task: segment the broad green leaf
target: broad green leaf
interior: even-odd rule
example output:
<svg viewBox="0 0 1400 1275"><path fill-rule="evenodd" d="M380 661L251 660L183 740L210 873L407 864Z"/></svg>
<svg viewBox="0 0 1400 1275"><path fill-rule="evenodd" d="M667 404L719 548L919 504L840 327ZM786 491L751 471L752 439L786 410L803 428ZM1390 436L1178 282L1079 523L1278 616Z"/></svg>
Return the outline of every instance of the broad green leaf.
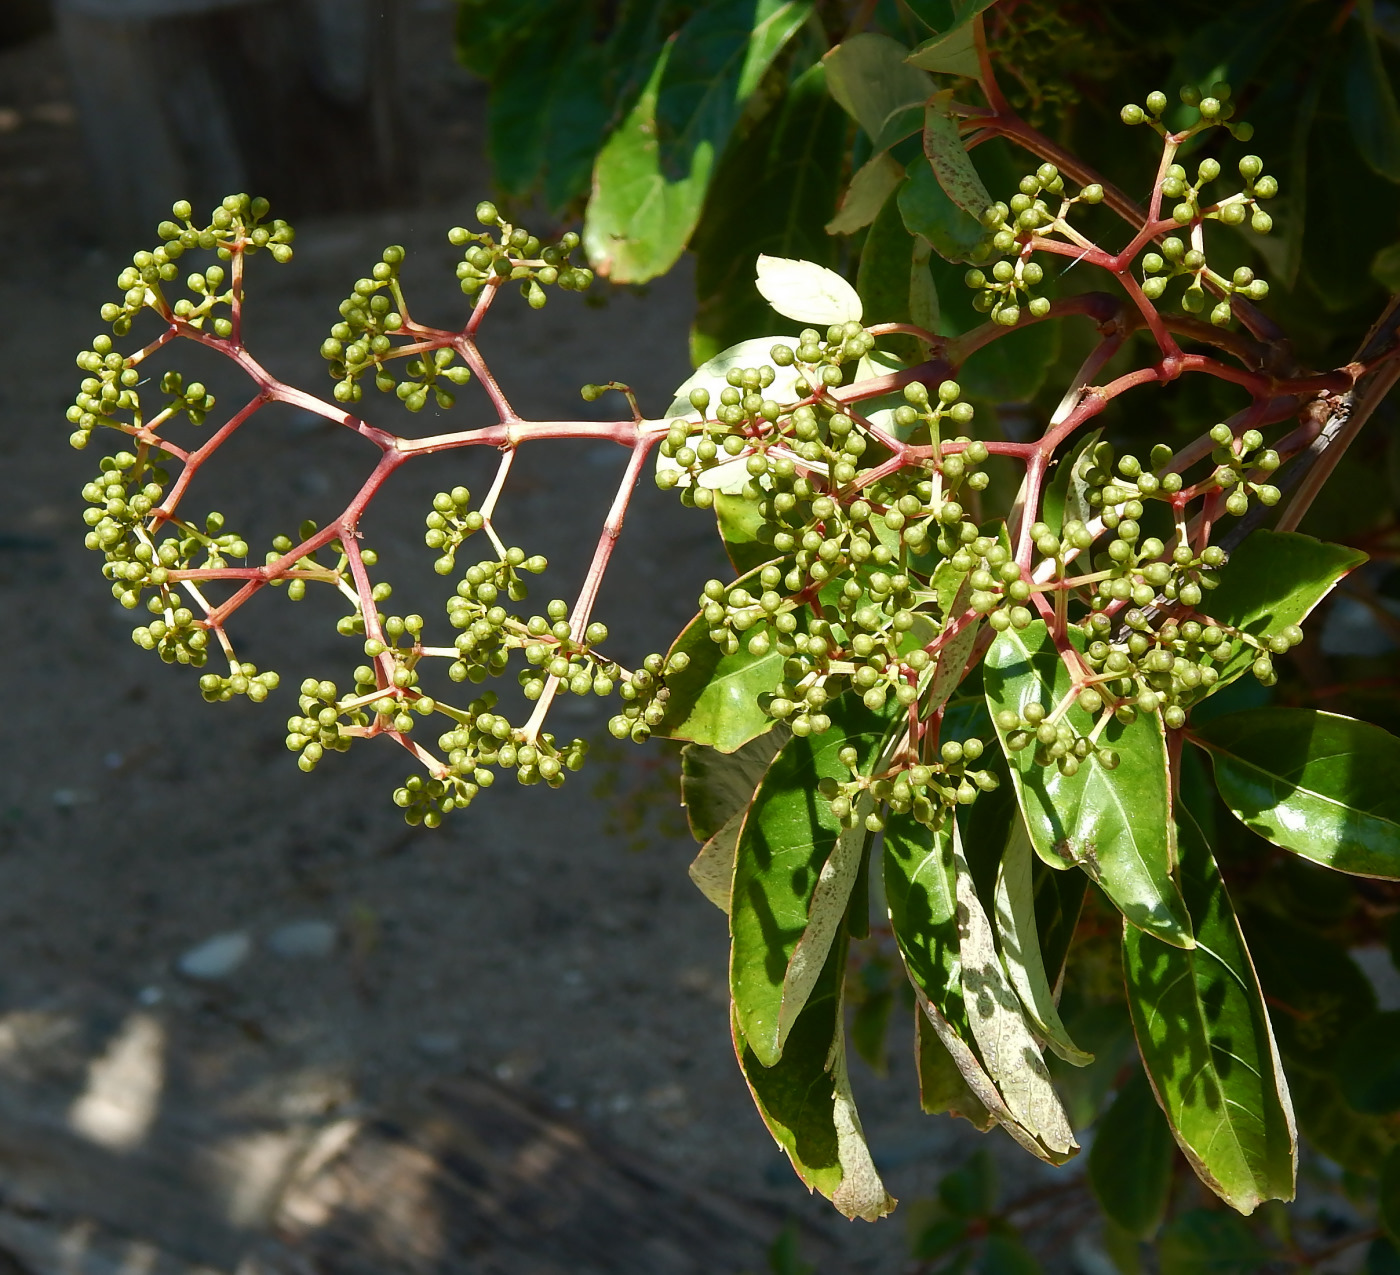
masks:
<svg viewBox="0 0 1400 1275"><path fill-rule="evenodd" d="M767 619L746 632L731 655L709 637L710 627L701 612L685 627L671 648L669 656L684 652L690 659L684 671L667 675L667 716L654 733L660 736L685 740L731 753L771 729L774 721L759 706L759 695L773 693L782 677L783 658L773 646L763 655L753 655L746 642L770 628ZM756 575L754 570L735 583L742 584Z"/></svg>
<svg viewBox="0 0 1400 1275"><path fill-rule="evenodd" d="M918 158L910 162L906 171L908 180L899 190L898 205L906 230L928 241L941 258L950 262L962 262L967 260L985 235L980 223L953 202L946 192L926 159ZM967 291L959 278L956 285Z"/></svg>
<svg viewBox="0 0 1400 1275"><path fill-rule="evenodd" d="M715 496L714 505L717 527L731 563L740 574L747 573L774 560L776 553L772 545L759 540L758 531L765 524L757 502L719 490Z"/></svg>
<svg viewBox="0 0 1400 1275"><path fill-rule="evenodd" d="M760 254L809 260L828 266L836 264L839 246L827 233L826 224L837 208L848 124L846 116L826 91L823 68L818 63L802 73L747 135L733 143L723 156L691 245L695 263L696 314L691 331L691 360L700 364L717 351L773 328L773 314L753 284L755 262Z"/></svg>
<svg viewBox="0 0 1400 1275"><path fill-rule="evenodd" d="M999 949L1006 975L1035 1031L1055 1054L1076 1067L1092 1063L1094 1056L1081 1050L1071 1039L1060 1018L1044 966L1036 925L1032 878L1033 851L1023 820L1015 817L999 868L995 893L995 922Z"/></svg>
<svg viewBox="0 0 1400 1275"><path fill-rule="evenodd" d="M1400 1010L1375 1013L1355 1024L1338 1046L1335 1065L1335 1073L1343 1095L1353 1110L1372 1115L1384 1115L1400 1110Z"/></svg>
<svg viewBox="0 0 1400 1275"><path fill-rule="evenodd" d="M845 695L828 706L833 726L823 735L791 739L773 761L759 787L739 840L731 905L731 988L742 1033L759 1060L770 1067L783 1053L784 1042L806 1000L840 926L867 835L862 825L844 830L816 791L821 778L849 779L849 772L836 756L844 746L856 747L862 772L870 770L891 727L892 716L871 714L854 696Z"/></svg>
<svg viewBox="0 0 1400 1275"><path fill-rule="evenodd" d="M847 1216L874 1220L888 1213L895 1205L878 1176L860 1127L847 1076L841 1000L846 958L845 938L836 942L808 1001L794 1025L782 1057L768 1067L761 1061L742 1031L737 1003L731 1021L736 1054L755 1102L767 1126L789 1158L800 1178L832 1201Z"/></svg>
<svg viewBox="0 0 1400 1275"><path fill-rule="evenodd" d="M979 1130L985 1132L998 1122L971 1090L958 1067L921 1008L915 1007L915 1048L922 1110L928 1114L949 1114L967 1119Z"/></svg>
<svg viewBox="0 0 1400 1275"><path fill-rule="evenodd" d="M908 49L897 41L878 33L860 33L842 42L825 55L823 62L827 71L827 83L832 96L862 127L872 142L881 139L887 125L912 105L922 105L933 90L931 76L907 63Z"/></svg>
<svg viewBox="0 0 1400 1275"><path fill-rule="evenodd" d="M1085 873L1071 873L1050 868L1036 856L1032 856L1031 868L1035 923L1039 935L1042 963L1051 989L1058 987L1079 920L1088 884Z"/></svg>
<svg viewBox="0 0 1400 1275"><path fill-rule="evenodd" d="M735 752L724 754L703 745L691 744L682 749L681 796L692 835L702 843L714 836L734 815L747 809L768 766L789 736L788 730L781 726L751 741Z"/></svg>
<svg viewBox="0 0 1400 1275"><path fill-rule="evenodd" d="M1099 1118L1123 1068L1137 1057L1131 1019L1125 1002L1085 1004L1068 989L1059 1009L1074 1039L1094 1054L1095 1061L1087 1067L1074 1067L1053 1056L1046 1060L1074 1128L1087 1126Z"/></svg>
<svg viewBox="0 0 1400 1275"><path fill-rule="evenodd" d="M1254 1275L1268 1264L1270 1255L1247 1225L1237 1216L1219 1211L1195 1209L1173 1220L1163 1231L1158 1242L1157 1250L1161 1275Z"/></svg>
<svg viewBox="0 0 1400 1275"><path fill-rule="evenodd" d="M1053 1088L1040 1050L1025 1020L1019 1002L1002 969L995 947L992 929L967 866L956 821L951 819L963 995L970 1028L987 1071L1016 1121L1045 1147L1052 1162L1070 1158L1078 1148L1065 1113Z"/></svg>
<svg viewBox="0 0 1400 1275"><path fill-rule="evenodd" d="M785 43L803 25L812 10L811 0L717 0L696 12L662 50L636 104L599 151L583 236L589 258L599 272L618 282L643 282L665 272L678 259L699 217L713 169L746 102Z"/></svg>
<svg viewBox="0 0 1400 1275"><path fill-rule="evenodd" d="M913 64L934 72L979 78L980 70L976 55L972 23L974 18L992 4L995 0L936 0L935 4L920 4L920 10L930 10L926 19L940 33L916 47L909 59ZM932 13L935 8L943 12Z"/></svg>
<svg viewBox="0 0 1400 1275"><path fill-rule="evenodd" d="M835 217L827 223L825 228L828 234L850 234L874 221L889 197L904 178L904 168L887 153L881 152L855 173Z"/></svg>
<svg viewBox="0 0 1400 1275"><path fill-rule="evenodd" d="M967 1022L962 1000L960 945L951 834L947 828L930 829L907 814L889 813L883 835L883 880L891 927L912 978L949 1021L966 1037Z"/></svg>
<svg viewBox="0 0 1400 1275"><path fill-rule="evenodd" d="M805 324L829 325L860 320L863 311L859 294L840 274L814 262L764 255L757 257L755 286L776 313Z"/></svg>
<svg viewBox="0 0 1400 1275"><path fill-rule="evenodd" d="M1362 1176L1370 1176L1398 1143L1390 1120L1358 1113L1346 1101L1335 1077L1330 1074L1297 1068L1290 1070L1290 1087L1300 1134L1315 1149L1344 1168Z"/></svg>
<svg viewBox="0 0 1400 1275"><path fill-rule="evenodd" d="M1293 1114L1267 1011L1243 937L1211 852L1188 815L1178 819L1181 880L1197 941L1193 950L1180 950L1125 924L1123 940L1124 968L1129 1004L1144 1065L1181 1149L1202 1181L1234 1208L1247 1214L1266 1199L1293 1199L1296 1168L1296 1141Z"/></svg>
<svg viewBox="0 0 1400 1275"><path fill-rule="evenodd" d="M1034 850L1050 867L1082 866L1132 924L1180 946L1190 946L1192 930L1180 893L1171 875L1173 838L1165 740L1159 716L1141 714L1128 726L1113 718L1099 743L1119 753L1119 766L1110 771L1095 757L1085 759L1073 777L1035 763L1033 746L1008 754L1013 782ZM1019 713L1033 700L1052 712L1070 691L1070 676L1044 623L1037 620L1023 630L1008 629L995 638L983 663L987 703L993 715L1007 707ZM1081 735L1091 734L1095 720L1076 705L1063 718ZM1072 629L1068 638L1082 650L1083 635Z"/></svg>
<svg viewBox="0 0 1400 1275"><path fill-rule="evenodd" d="M1219 586L1203 600L1201 609L1218 623L1229 625L1257 638L1303 621L1343 576L1366 560L1366 554L1347 547L1328 543L1297 533L1260 530L1251 533L1232 553L1220 576ZM1247 672L1257 654L1256 649L1237 641L1235 650L1220 667L1217 690Z"/></svg>
<svg viewBox="0 0 1400 1275"><path fill-rule="evenodd" d="M1151 1240L1165 1217L1170 1191L1175 1148L1170 1131L1143 1071L1136 1069L1096 1127L1093 1145L1088 1156L1088 1181L1105 1214L1126 1231L1140 1240Z"/></svg>
<svg viewBox="0 0 1400 1275"><path fill-rule="evenodd" d="M1347 113L1355 145L1368 164L1378 173L1393 182L1400 182L1400 112L1391 78L1383 61L1376 34L1372 0L1359 0L1358 9L1362 20L1353 24L1353 38L1348 54L1345 85Z"/></svg>
<svg viewBox="0 0 1400 1275"><path fill-rule="evenodd" d="M955 119L948 110L952 97L951 91L935 95L925 108L923 142L924 153L941 187L956 206L975 219L979 219L991 206L993 201L973 164L963 143Z"/></svg>
<svg viewBox="0 0 1400 1275"><path fill-rule="evenodd" d="M1218 786L1227 806L1247 827L1272 842L1340 872L1400 880L1400 739L1373 724L1311 709L1264 708L1216 718L1200 729L1196 737L1209 750Z"/></svg>

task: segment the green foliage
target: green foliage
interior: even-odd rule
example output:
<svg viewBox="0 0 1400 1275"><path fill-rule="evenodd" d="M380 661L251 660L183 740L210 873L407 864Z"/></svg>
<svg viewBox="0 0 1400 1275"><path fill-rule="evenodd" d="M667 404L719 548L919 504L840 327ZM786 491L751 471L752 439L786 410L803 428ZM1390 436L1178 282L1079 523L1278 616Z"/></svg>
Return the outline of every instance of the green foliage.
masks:
<svg viewBox="0 0 1400 1275"><path fill-rule="evenodd" d="M893 1208L856 1115L846 1039L879 1070L901 965L914 995L921 1107L1002 1128L1032 1156L1062 1164L1097 1121L1087 1180L1105 1215L1104 1243L1125 1270L1152 1236L1164 1273L1310 1261L1276 1203L1294 1197L1299 1128L1394 1231L1400 1131L1400 1014L1383 1011L1349 948L1375 942L1397 910L1399 703L1331 688L1317 672L1317 610L1341 582L1385 613L1359 566L1395 555L1387 511L1354 507L1386 457L1369 442L1397 367L1391 264L1399 136L1385 23L1367 3L1327 24L1302 0L1187 1L1169 11L975 0L910 0L861 8L855 31L839 5L770 0L700 5L533 2L514 12L463 0L462 57L492 81L492 143L503 200L449 233L469 313L444 331L411 320L394 245L351 290L324 345L333 402L284 386L242 343L245 263L259 252L287 261L293 236L260 201L233 195L200 226L184 204L122 275L68 418L81 448L101 429L123 435L86 488L88 538L120 603L150 611L136 643L199 670L204 699L266 699L279 682L235 655L227 621L262 589L326 585L349 606L336 628L365 652L350 680L305 679L287 740L305 770L363 738L388 736L422 767L393 794L410 821L434 826L505 771L556 787L586 750L543 729L559 694L617 696L614 737L680 739L697 887L729 917L733 1045L760 1114L800 1177L848 1216L875 1220ZM589 402L615 390L630 410L615 421L523 421L485 363L477 332L508 282L537 310L549 293L664 274L689 244L697 256L696 372L654 420L613 380L581 388ZM379 463L337 519L274 539L261 566L219 513L186 517L188 481L251 414L275 400L307 407L374 444ZM735 578L708 580L670 650L624 668L593 605L634 486L651 461L657 486L714 517ZM611 439L631 457L577 600L521 609L545 560L500 540L492 521L519 443L547 438ZM455 487L434 497L424 541L449 589L446 642L419 613L392 614L360 517L401 463L471 445L503 452L485 501ZM1001 1203L988 1159L975 1160L915 1208L914 1253L932 1269L1038 1270L1019 1233L1026 1202ZM173 368L141 397L175 340L193 340L243 368L257 392L202 445L179 440L218 406ZM471 378L488 394L494 423L406 438L361 416L368 381L413 414ZM449 684L517 675L526 721L484 688L463 705L425 679L442 666ZM515 224L508 209L537 196L585 226L548 242ZM1178 1148L1201 1182L1241 1214L1202 1210L1173 1186ZM172 302L184 253L215 254ZM430 719L441 727L434 753L413 732ZM869 915L881 882L889 926ZM1353 663L1375 688L1395 679Z"/></svg>

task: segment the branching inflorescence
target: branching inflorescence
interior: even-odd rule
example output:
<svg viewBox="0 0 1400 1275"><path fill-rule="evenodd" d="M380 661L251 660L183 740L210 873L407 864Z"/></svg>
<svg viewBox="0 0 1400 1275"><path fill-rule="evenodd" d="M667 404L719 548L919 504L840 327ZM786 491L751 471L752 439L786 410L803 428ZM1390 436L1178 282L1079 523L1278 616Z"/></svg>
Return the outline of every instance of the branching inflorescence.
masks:
<svg viewBox="0 0 1400 1275"><path fill-rule="evenodd" d="M365 660L348 684L307 679L286 740L304 770L361 737L388 736L423 766L394 796L410 821L434 825L490 783L497 767L556 787L585 753L543 729L558 693L619 696L609 729L621 739L670 734L734 753L760 739L812 741L806 774L824 799L843 863L860 864L860 839L885 829L887 853L918 824L945 848L955 812L1013 777L1034 848L1057 867L1082 866L1137 929L1180 949L1194 941L1177 886L1174 833L1146 865L1032 817L1050 778L1105 777L1160 750L1161 826L1173 828L1166 773L1193 704L1247 671L1270 684L1274 659L1301 640L1298 615L1264 623L1213 598L1250 513L1281 502L1290 460L1309 450L1332 412L1392 351L1319 374L1294 367L1276 328L1256 307L1269 289L1249 268L1212 269L1211 224L1268 232L1276 184L1253 154L1237 160L1238 184L1209 156L1188 173L1177 154L1200 133L1220 128L1247 142L1224 84L1181 94L1198 122L1169 132L1161 92L1121 114L1162 137L1151 202L1144 210L1011 113L985 66L986 106L946 104L966 149L1005 136L1041 161L1006 202L986 202L965 280L987 322L953 338L906 323L869 322L846 280L811 263L760 258L758 288L801 334L745 342L699 368L662 419L645 419L625 385L584 386L585 399L621 390L631 413L610 422L521 420L482 357L476 337L501 289L514 284L537 309L551 288L587 287L572 234L549 246L480 204L481 231L451 230L470 313L457 331L414 322L398 282L404 250L391 246L345 302L322 350L336 384L331 402L279 382L242 343L245 261L260 252L287 261L293 234L258 200L232 196L200 227L185 203L120 278L124 299L102 311L119 339L149 310L163 327L153 340L126 356L104 335L77 359L87 378L69 415L77 448L100 426L128 436L86 489L88 536L122 605L151 613L132 636L164 660L198 667L206 700L265 699L278 679L237 658L227 621L262 589L329 585L346 600L338 631L362 642ZM193 520L182 512L188 482L259 408L281 401L315 413L369 439L380 451L374 470L335 520L275 539L262 565L239 565L253 550L215 514ZM632 493L654 450L656 483L715 513L739 578L705 584L697 616L669 650L627 670L600 650L609 635L593 608ZM503 542L492 523L519 445L545 439L611 440L631 453L577 599L517 613L545 559ZM359 521L392 473L412 458L473 446L498 448L501 462L483 502L458 486L435 496L424 535L439 574L457 581L446 610L454 638L434 644L422 615L389 613ZM983 438L957 379L962 365L1009 332L1060 320L1089 321L1098 338L1039 439ZM736 1044L766 1118L784 1140L757 1067L773 1068L837 941L814 897L830 885L826 868L805 887L804 938L785 943L780 1011L746 986L738 884L734 894ZM895 924L922 1006L979 1104L1035 1153L1058 1161L1076 1146L1063 1118L1021 1105L977 1023L961 1025ZM1140 389L1203 375L1239 387L1248 402L1188 445L1123 455L1089 428L1109 404ZM182 420L198 427L215 405L203 386L166 372L154 414L139 391L143 363L180 338L225 355L253 381L254 395L198 447L178 446L169 433ZM494 422L422 438L399 437L357 415L367 383L416 412L431 400L445 410L473 377L494 409ZM515 726L488 692L459 708L421 688L423 661L443 659L454 683L504 675L518 653L519 681L534 710ZM889 1205L849 1157L826 1179L787 1140L794 1162L848 1212L875 1217ZM950 696L981 667L991 714L981 734L945 728ZM994 517L981 508L995 457L1024 471L1014 503ZM1129 227L1118 249L1087 237L1082 212L1104 204ZM1082 263L1113 289L1064 294L1054 268ZM203 250L221 262L186 278L190 297L171 301L184 254ZM1305 478L1274 525L1294 528L1315 488ZM737 823L723 844L730 881L746 873ZM904 364L883 351L886 337L914 338L923 360ZM1146 347L1141 363L1104 379L1114 359ZM417 740L426 721L444 722L435 753ZM714 691L723 679L752 693L740 702ZM822 1053L840 1104L845 1074ZM1352 434L1376 396L1351 405ZM479 532L489 548L478 558L464 549ZM831 759L816 746L836 726ZM849 894L857 868L836 870Z"/></svg>

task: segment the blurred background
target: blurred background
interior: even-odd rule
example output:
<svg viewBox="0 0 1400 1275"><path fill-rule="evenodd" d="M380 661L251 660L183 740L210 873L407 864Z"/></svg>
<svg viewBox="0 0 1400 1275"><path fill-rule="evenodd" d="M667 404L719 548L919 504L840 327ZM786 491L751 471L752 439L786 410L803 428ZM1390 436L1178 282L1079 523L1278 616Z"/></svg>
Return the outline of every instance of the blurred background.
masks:
<svg viewBox="0 0 1400 1275"><path fill-rule="evenodd" d="M176 1272L648 1272L800 1271L796 1253L825 1272L901 1269L904 1224L849 1225L801 1188L754 1113L728 1045L725 922L685 875L694 848L677 816L674 753L598 745L594 762L559 792L501 787L436 833L407 829L388 796L407 770L389 748L365 747L302 776L281 742L295 687L306 675L346 677L356 655L334 629L337 608L275 600L241 639L246 657L283 675L268 704L204 705L190 679L140 653L81 539L79 490L96 458L69 450L64 412L115 277L179 196L206 208L230 190L264 194L299 230L292 264L258 263L249 284L248 344L278 375L323 395L331 387L317 350L348 288L389 243L404 243L415 313L447 323L462 313L445 232L493 190L483 148L486 89L455 62L450 0L57 0L5 0L0 15L0 448L8 489L0 508L0 591L9 666L0 786L0 1271L8 1275L166 1275ZM539 316L510 296L494 309L485 345L497 374L525 416L579 416L579 384L619 377L657 414L687 374L692 284L685 264L648 288L554 298ZM260 412L198 494L258 543L306 516L331 515L367 471L371 454L315 418L280 408ZM642 483L599 609L631 657L665 646L722 560L710 521ZM542 596L572 595L626 455L619 448L567 444L523 450L502 503L505 535L552 560ZM894 1030L887 1079L854 1062L863 1118L895 1195L922 1196L969 1148L952 1121L918 1118L907 1024ZM366 526L389 578L435 616L442 592L420 534L433 491L457 481L481 491L494 458L461 455L400 474ZM557 728L604 742L602 704L568 697ZM244 391L226 369L180 355L222 400ZM1038 1186L1037 1168L1017 1161L1012 1191Z"/></svg>

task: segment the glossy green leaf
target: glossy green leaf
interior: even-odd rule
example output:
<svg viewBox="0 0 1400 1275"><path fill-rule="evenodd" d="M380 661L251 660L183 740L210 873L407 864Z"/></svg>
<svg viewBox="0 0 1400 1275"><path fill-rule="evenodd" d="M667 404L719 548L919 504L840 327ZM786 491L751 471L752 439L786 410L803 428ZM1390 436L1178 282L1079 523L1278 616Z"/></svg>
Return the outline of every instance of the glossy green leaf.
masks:
<svg viewBox="0 0 1400 1275"><path fill-rule="evenodd" d="M1097 1126L1088 1159L1088 1181L1104 1213L1126 1232L1142 1240L1151 1240L1164 1220L1169 1199L1175 1150L1171 1133L1143 1071L1135 1070Z"/></svg>
<svg viewBox="0 0 1400 1275"><path fill-rule="evenodd" d="M926 1114L949 1114L967 1119L983 1133L998 1122L972 1091L949 1051L943 1044L922 1009L915 1006L915 1045L921 1107Z"/></svg>
<svg viewBox="0 0 1400 1275"><path fill-rule="evenodd" d="M1037 1034L1054 1053L1072 1065L1083 1066L1093 1062L1093 1055L1081 1050L1072 1040L1059 1016L1043 961L1036 924L1032 874L1033 850L1022 819L1015 817L1001 861L996 881L994 913L998 946L1005 972Z"/></svg>
<svg viewBox="0 0 1400 1275"><path fill-rule="evenodd" d="M908 181L899 189L898 205L906 230L928 241L941 258L950 262L966 262L985 234L978 221L953 202L942 186L927 159L912 160L907 169ZM959 278L957 282L966 291Z"/></svg>
<svg viewBox="0 0 1400 1275"><path fill-rule="evenodd" d="M1107 770L1096 757L1085 760L1073 777L1035 763L1033 746L1008 754L1013 782L1036 853L1051 867L1082 866L1132 924L1182 947L1191 944L1191 924L1171 873L1173 835L1168 787L1166 745L1159 716L1141 714L1126 727L1115 718L1101 735L1100 743L1120 754L1117 769ZM1044 623L1037 620L1022 631L1010 629L996 636L983 663L987 703L993 715L1007 707L1019 713L1034 700L1051 712L1070 691L1070 676ZM1091 734L1095 720L1075 705L1064 717L1081 736ZM1069 638L1082 650L1083 636L1071 629Z"/></svg>
<svg viewBox="0 0 1400 1275"><path fill-rule="evenodd" d="M1339 1044L1335 1062L1335 1072L1342 1094L1353 1109L1366 1114L1379 1115L1400 1111L1400 1011L1375 1013L1355 1024Z"/></svg>
<svg viewBox="0 0 1400 1275"><path fill-rule="evenodd" d="M1372 0L1360 0L1357 7L1362 21L1352 24L1353 36L1347 59L1345 84L1347 115L1355 145L1368 164L1378 173L1393 182L1400 182L1400 112L1393 84L1382 57L1376 33Z"/></svg>
<svg viewBox="0 0 1400 1275"><path fill-rule="evenodd" d="M906 965L917 984L966 1038L967 1028L962 998L960 948L951 835L948 829L931 830L908 814L889 813L883 835L883 881L891 926Z"/></svg>
<svg viewBox="0 0 1400 1275"><path fill-rule="evenodd" d="M784 1042L819 974L846 909L867 834L862 826L844 830L815 790L822 777L850 778L837 755L845 746L856 747L864 774L875 762L891 725L890 715L875 715L849 694L829 705L832 727L820 736L791 739L771 764L759 788L740 837L731 906L731 989L743 1035L761 1062L771 1066L783 1052Z"/></svg>
<svg viewBox="0 0 1400 1275"><path fill-rule="evenodd" d="M690 248L694 254L697 307L691 334L691 359L699 364L719 350L772 329L774 315L754 285L756 261L761 254L812 261L825 266L836 265L838 246L827 233L826 224L836 210L848 124L843 112L826 91L823 69L818 63L796 78L781 98L743 138L732 143L722 159Z"/></svg>
<svg viewBox="0 0 1400 1275"><path fill-rule="evenodd" d="M753 655L746 642L770 627L766 619L747 631L731 655L709 637L710 628L702 612L686 626L670 649L669 658L681 652L690 658L684 671L667 675L667 716L654 735L685 740L731 753L771 729L774 721L759 706L758 696L773 693L782 677L783 657L772 647L763 655ZM751 572L735 583L742 583L757 573Z"/></svg>
<svg viewBox="0 0 1400 1275"><path fill-rule="evenodd" d="M589 259L599 271L617 282L643 282L665 272L679 258L699 217L713 170L745 103L785 44L812 12L811 0L718 0L699 9L663 49L634 107L605 143L597 158L583 236Z"/></svg>
<svg viewBox="0 0 1400 1275"><path fill-rule="evenodd" d="M1297 533L1260 530L1251 533L1233 552L1220 574L1219 586L1203 600L1202 610L1218 623L1229 625L1257 638L1302 622L1343 576L1366 560L1366 554L1348 547L1331 544ZM1258 653L1255 648L1236 641L1234 652L1220 666L1216 691L1247 671Z"/></svg>
<svg viewBox="0 0 1400 1275"><path fill-rule="evenodd" d="M925 108L923 142L924 153L941 187L956 206L975 219L979 219L994 203L962 142L955 117L949 111L952 93L947 91L935 95Z"/></svg>
<svg viewBox="0 0 1400 1275"><path fill-rule="evenodd" d="M1157 1247L1161 1275L1256 1275L1267 1263L1270 1255L1240 1217L1224 1212L1195 1209L1173 1220L1162 1232Z"/></svg>
<svg viewBox="0 0 1400 1275"><path fill-rule="evenodd" d="M1260 836L1333 869L1357 875L1400 880L1400 740L1379 727L1344 716L1307 709L1264 708L1216 718L1200 729L1195 737L1209 750L1221 796L1237 818Z"/></svg>
<svg viewBox="0 0 1400 1275"><path fill-rule="evenodd" d="M893 39L879 33L860 33L842 42L824 56L830 93L847 113L859 123L871 140L882 139L886 126L911 105L922 105L933 90L933 82L927 73L908 64L908 48Z"/></svg>
<svg viewBox="0 0 1400 1275"><path fill-rule="evenodd" d="M829 234L850 234L874 221L888 199L904 178L904 167L884 151L870 160L855 173L835 217L824 227Z"/></svg>
<svg viewBox="0 0 1400 1275"><path fill-rule="evenodd" d="M1023 1014L1019 1000L1004 974L995 946L992 927L976 891L963 851L957 823L951 819L963 995L970 1029L988 1073L1016 1121L1046 1148L1052 1161L1068 1159L1078 1148L1067 1118L1052 1085L1042 1055Z"/></svg>
<svg viewBox="0 0 1400 1275"><path fill-rule="evenodd" d="M1296 1167L1296 1140L1292 1109L1269 1018L1244 939L1210 850L1187 815L1180 815L1178 825L1181 881L1198 944L1190 951L1170 946L1128 925L1124 928L1123 957L1129 1004L1144 1065L1180 1147L1202 1181L1236 1209L1247 1214L1266 1199L1293 1199Z"/></svg>
<svg viewBox="0 0 1400 1275"><path fill-rule="evenodd" d="M766 1067L743 1035L737 1004L731 1021L736 1055L760 1114L803 1181L830 1199L845 1215L873 1221L891 1211L896 1203L886 1191L871 1160L852 1097L846 1068L842 1003L847 941L843 938L836 942L807 1003L792 1029L782 1057Z"/></svg>

